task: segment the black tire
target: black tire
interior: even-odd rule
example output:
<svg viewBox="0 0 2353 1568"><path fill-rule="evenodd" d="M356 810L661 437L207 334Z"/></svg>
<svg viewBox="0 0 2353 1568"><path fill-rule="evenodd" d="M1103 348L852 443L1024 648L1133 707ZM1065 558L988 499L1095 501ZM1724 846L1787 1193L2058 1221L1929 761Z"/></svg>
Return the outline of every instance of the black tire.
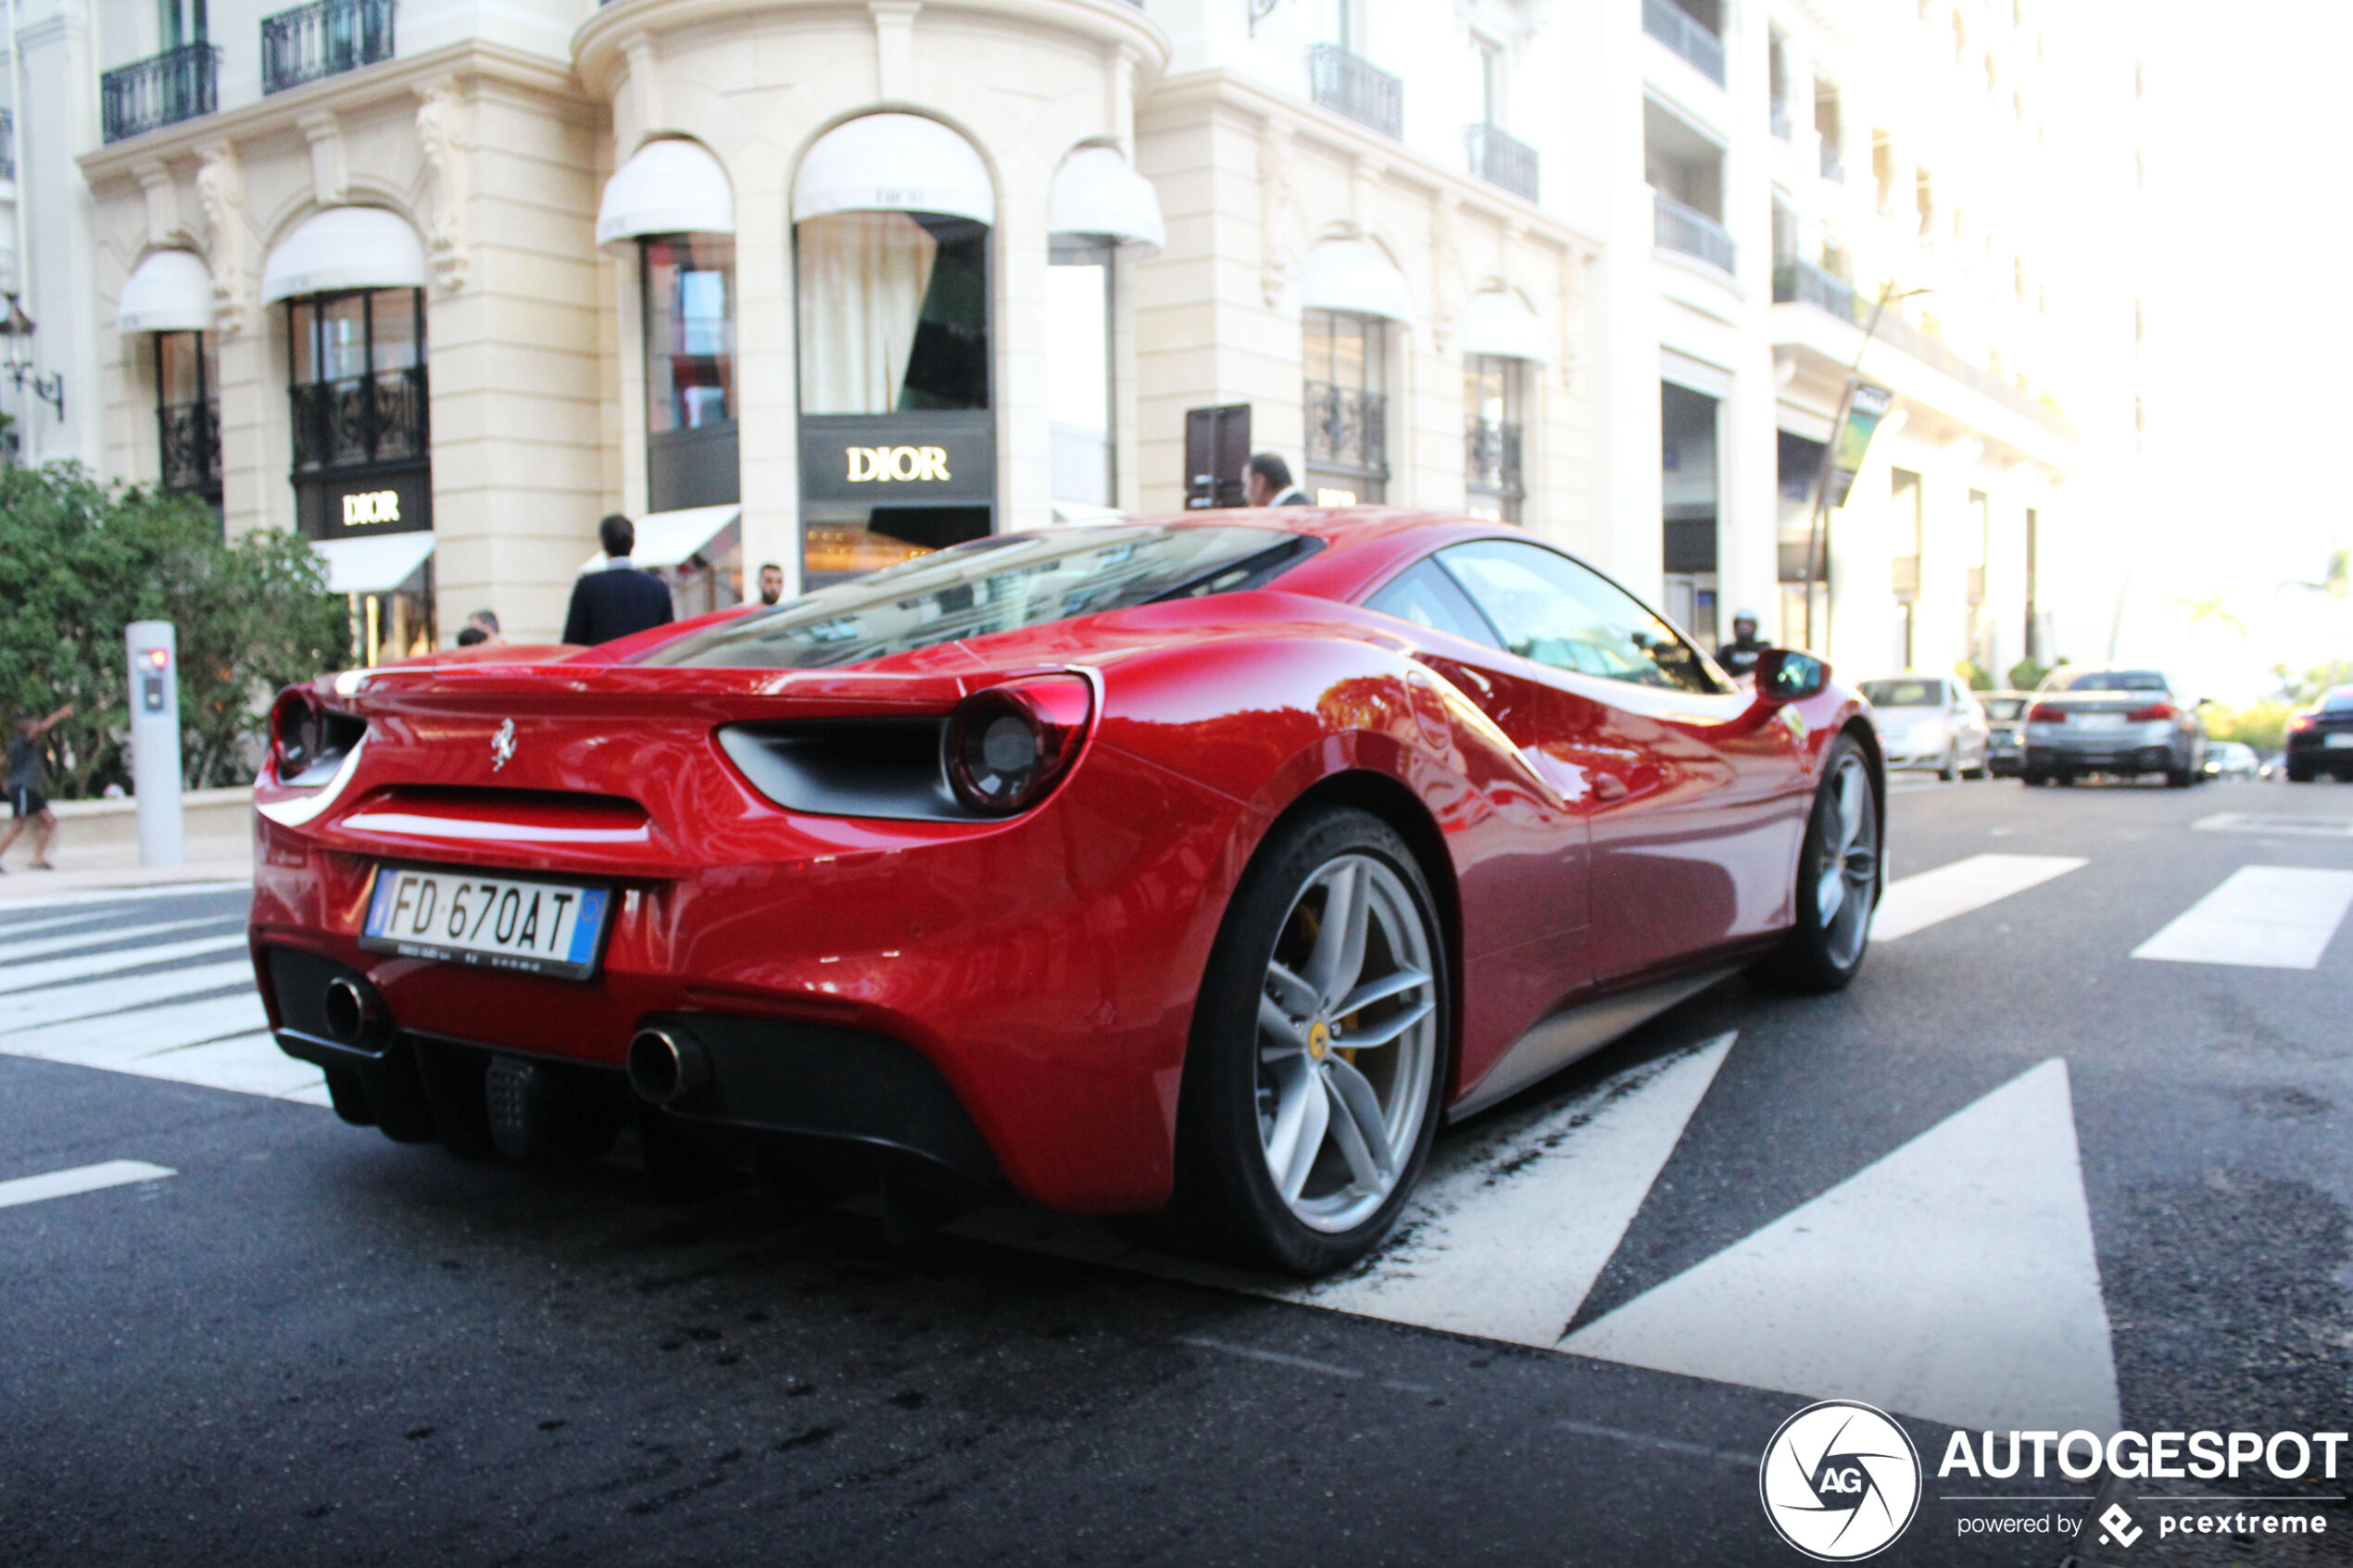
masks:
<svg viewBox="0 0 2353 1568"><path fill-rule="evenodd" d="M1960 775L1957 743L1956 743L1937 771L1939 779L1946 784L1957 782Z"/></svg>
<svg viewBox="0 0 2353 1568"><path fill-rule="evenodd" d="M2187 789L2197 781L2197 775L2189 768L2171 768L2166 771L2166 782L2169 787L2176 789Z"/></svg>
<svg viewBox="0 0 2353 1568"><path fill-rule="evenodd" d="M2020 776L2022 784L2029 787L2046 787L2051 782L2051 777L2047 772L2038 770L2029 770L2021 772Z"/></svg>
<svg viewBox="0 0 2353 1568"><path fill-rule="evenodd" d="M1440 1119L1453 1035L1448 946L1428 884L1404 840L1382 821L1361 809L1325 806L1281 823L1262 846L1232 898L1204 973L1188 1048L1176 1128L1176 1184L1171 1213L1179 1243L1228 1260L1302 1276L1322 1275L1360 1257L1380 1243L1394 1227L1422 1171ZM1271 1070L1262 1060L1261 1001L1267 997L1277 955L1317 881L1342 860L1377 862L1403 888L1427 947L1433 1035L1412 1030L1426 1081L1410 1136L1390 1139L1392 1185L1377 1209L1345 1229L1319 1229L1297 1214L1276 1184L1260 1114ZM1401 1049L1391 1094L1412 1091ZM1317 1064L1342 1052L1327 1041L1315 1047Z"/></svg>
<svg viewBox="0 0 2353 1568"><path fill-rule="evenodd" d="M2058 771L2053 775L2058 784L2064 786L2074 786L2078 782L2078 775L2072 772L2065 771Z"/></svg>
<svg viewBox="0 0 2353 1568"><path fill-rule="evenodd" d="M1963 771L1963 778L1972 781L1985 781L1993 776L1990 768L1984 765L1980 766Z"/></svg>
<svg viewBox="0 0 2353 1568"><path fill-rule="evenodd" d="M2315 771L2309 766L2300 766L2292 762L2286 765L2285 773L2287 780L2292 783L2306 784L2315 782Z"/></svg>
<svg viewBox="0 0 2353 1568"><path fill-rule="evenodd" d="M1841 735L1828 752L1796 867L1795 922L1780 945L1750 969L1751 977L1772 990L1821 994L1844 989L1859 971L1869 950L1869 923L1881 891L1883 868L1882 794L1875 785L1867 758L1852 736ZM1869 873L1859 886L1852 873L1858 865L1836 840L1851 843L1836 796L1843 775L1850 765L1859 769L1860 802L1867 813ZM1828 920L1823 912L1824 884L1834 859L1847 861L1846 891ZM1849 899L1866 891L1869 902L1858 911L1846 908Z"/></svg>

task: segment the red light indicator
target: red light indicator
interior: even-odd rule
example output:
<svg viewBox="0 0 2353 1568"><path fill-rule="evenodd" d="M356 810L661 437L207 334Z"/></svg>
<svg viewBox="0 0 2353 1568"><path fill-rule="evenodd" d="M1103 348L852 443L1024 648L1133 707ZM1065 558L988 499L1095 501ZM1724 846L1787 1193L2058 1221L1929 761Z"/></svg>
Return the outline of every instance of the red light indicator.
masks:
<svg viewBox="0 0 2353 1568"><path fill-rule="evenodd" d="M148 649L147 657L152 666L158 671L168 668L170 657L169 650L159 647Z"/></svg>

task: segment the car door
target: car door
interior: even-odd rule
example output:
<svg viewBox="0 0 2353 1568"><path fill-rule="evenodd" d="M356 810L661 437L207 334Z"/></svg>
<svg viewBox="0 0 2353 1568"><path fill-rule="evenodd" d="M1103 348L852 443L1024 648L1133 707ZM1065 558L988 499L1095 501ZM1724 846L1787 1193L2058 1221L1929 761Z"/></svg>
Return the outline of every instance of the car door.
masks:
<svg viewBox="0 0 2353 1568"><path fill-rule="evenodd" d="M1478 795L1477 809L1439 812L1456 867L1466 960L1478 960L1482 984L1466 997L1461 1082L1475 1082L1510 1044L1563 999L1593 981L1590 936L1590 791L1576 759L1561 754L1554 733L1555 695L1548 671L1505 651L1494 630L1450 575L1426 558L1384 584L1365 605L1418 627L1413 656L1447 688L1438 721L1458 730L1477 722L1489 728L1491 750L1511 759L1507 767L1481 771L1486 748L1454 743L1449 754ZM1466 703L1477 710L1476 717L1445 709Z"/></svg>
<svg viewBox="0 0 2353 1568"><path fill-rule="evenodd" d="M1551 694L1543 748L1582 776L1592 797L1592 963L1596 979L1613 985L1686 966L1696 957L1786 925L1797 850L1811 797L1796 716L1738 689L1662 618L1606 579L1555 551L1516 540L1480 540L1441 550L1436 558L1496 629L1505 647L1542 671Z"/></svg>

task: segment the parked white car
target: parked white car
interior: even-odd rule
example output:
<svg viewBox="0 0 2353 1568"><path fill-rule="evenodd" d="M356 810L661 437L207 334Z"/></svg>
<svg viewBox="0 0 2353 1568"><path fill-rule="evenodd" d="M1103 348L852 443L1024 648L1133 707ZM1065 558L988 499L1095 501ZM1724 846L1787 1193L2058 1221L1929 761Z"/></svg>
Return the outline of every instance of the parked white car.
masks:
<svg viewBox="0 0 2353 1568"><path fill-rule="evenodd" d="M1980 704L1966 684L1953 677L1907 675L1862 681L1858 689L1872 707L1872 715L1887 770L1933 770L1944 780L1987 777L1990 725Z"/></svg>

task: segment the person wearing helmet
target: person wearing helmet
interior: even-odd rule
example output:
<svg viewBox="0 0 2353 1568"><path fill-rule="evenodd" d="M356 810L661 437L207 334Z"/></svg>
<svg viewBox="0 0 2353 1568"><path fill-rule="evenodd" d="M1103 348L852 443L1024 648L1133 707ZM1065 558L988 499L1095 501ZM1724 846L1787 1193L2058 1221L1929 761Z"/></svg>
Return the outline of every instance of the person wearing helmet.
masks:
<svg viewBox="0 0 2353 1568"><path fill-rule="evenodd" d="M1735 612L1732 622L1734 634L1732 640L1721 646L1717 652L1717 660L1726 671L1736 678L1753 674L1759 655L1769 646L1758 638L1759 617L1754 608L1743 608Z"/></svg>

